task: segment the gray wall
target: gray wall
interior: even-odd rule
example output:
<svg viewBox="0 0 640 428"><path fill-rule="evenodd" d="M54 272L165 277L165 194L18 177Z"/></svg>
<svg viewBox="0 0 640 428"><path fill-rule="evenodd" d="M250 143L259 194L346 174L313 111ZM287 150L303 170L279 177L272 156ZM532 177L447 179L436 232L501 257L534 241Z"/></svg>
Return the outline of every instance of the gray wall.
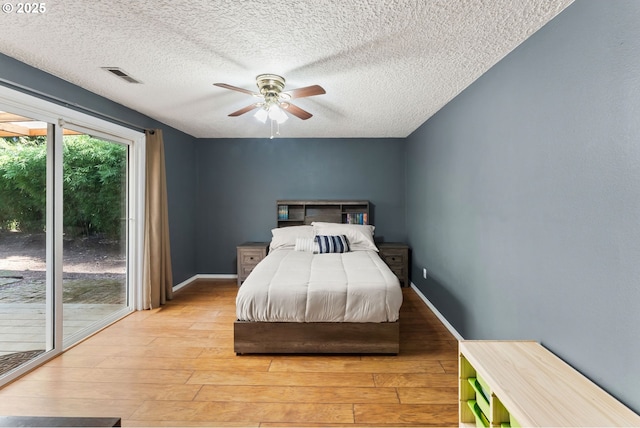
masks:
<svg viewBox="0 0 640 428"><path fill-rule="evenodd" d="M165 144L169 209L170 237L172 248L172 263L174 283L179 283L195 275L195 225L193 219L195 200L195 188L196 178L193 166L195 162L194 137L176 130L139 113L69 83L0 53L0 79L13 83L37 92L68 101L67 107L81 106L105 116L137 125L144 128L162 128Z"/></svg>
<svg viewBox="0 0 640 428"><path fill-rule="evenodd" d="M640 145L640 2L632 0L614 2L578 0L493 68L417 130L407 139L407 231L413 251L413 281L465 338L472 339L536 339L636 411L640 412ZM422 278L422 267L428 267L431 276L427 281Z"/></svg>
<svg viewBox="0 0 640 428"><path fill-rule="evenodd" d="M270 230L276 226L276 199L367 199L373 204L373 222L376 226L376 238L392 241L405 239L404 159L405 153L405 139L200 139L196 144L196 153L198 177L197 211L197 272L204 273L236 273L236 246L245 241L270 241Z"/></svg>

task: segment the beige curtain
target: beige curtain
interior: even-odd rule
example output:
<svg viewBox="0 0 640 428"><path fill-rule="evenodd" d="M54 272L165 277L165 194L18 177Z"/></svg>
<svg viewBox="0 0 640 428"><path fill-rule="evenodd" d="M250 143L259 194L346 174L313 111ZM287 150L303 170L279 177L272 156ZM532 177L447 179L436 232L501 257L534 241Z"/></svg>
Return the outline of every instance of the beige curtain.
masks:
<svg viewBox="0 0 640 428"><path fill-rule="evenodd" d="M172 288L173 284L170 249L166 180L164 148L161 128L154 130L146 130L146 168L145 213L144 258L143 274L144 300L143 305L144 309L156 308L172 298Z"/></svg>

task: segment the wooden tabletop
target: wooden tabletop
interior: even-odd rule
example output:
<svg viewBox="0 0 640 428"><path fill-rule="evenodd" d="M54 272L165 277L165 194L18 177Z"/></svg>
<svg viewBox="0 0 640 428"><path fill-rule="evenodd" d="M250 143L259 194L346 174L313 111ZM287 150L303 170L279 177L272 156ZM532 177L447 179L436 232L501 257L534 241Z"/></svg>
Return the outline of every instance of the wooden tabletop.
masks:
<svg viewBox="0 0 640 428"><path fill-rule="evenodd" d="M537 342L531 341L461 341L460 352L488 384L495 395L522 426L584 426L640 426L640 417L617 400Z"/></svg>

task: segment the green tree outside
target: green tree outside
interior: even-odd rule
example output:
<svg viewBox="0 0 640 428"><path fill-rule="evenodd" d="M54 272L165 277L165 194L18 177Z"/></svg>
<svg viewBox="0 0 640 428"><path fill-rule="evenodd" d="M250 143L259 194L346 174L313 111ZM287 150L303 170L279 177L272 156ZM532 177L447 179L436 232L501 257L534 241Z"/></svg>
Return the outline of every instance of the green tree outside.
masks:
<svg viewBox="0 0 640 428"><path fill-rule="evenodd" d="M126 147L116 144L93 138L88 135L65 136L63 149L64 221L65 233L85 236L101 234L116 238L120 235L122 213L126 212L124 193L127 163ZM46 192L46 139L42 137L21 138L0 138L0 230L16 229L23 232L42 232L45 228Z"/></svg>

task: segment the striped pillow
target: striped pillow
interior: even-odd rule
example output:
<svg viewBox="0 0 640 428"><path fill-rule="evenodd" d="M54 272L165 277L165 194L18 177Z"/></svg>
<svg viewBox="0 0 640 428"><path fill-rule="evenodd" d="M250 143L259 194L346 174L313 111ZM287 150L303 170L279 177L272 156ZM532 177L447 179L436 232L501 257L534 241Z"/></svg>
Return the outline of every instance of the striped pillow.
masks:
<svg viewBox="0 0 640 428"><path fill-rule="evenodd" d="M350 251L349 243L345 235L318 235L314 238L318 244L319 248L319 253L345 253Z"/></svg>

